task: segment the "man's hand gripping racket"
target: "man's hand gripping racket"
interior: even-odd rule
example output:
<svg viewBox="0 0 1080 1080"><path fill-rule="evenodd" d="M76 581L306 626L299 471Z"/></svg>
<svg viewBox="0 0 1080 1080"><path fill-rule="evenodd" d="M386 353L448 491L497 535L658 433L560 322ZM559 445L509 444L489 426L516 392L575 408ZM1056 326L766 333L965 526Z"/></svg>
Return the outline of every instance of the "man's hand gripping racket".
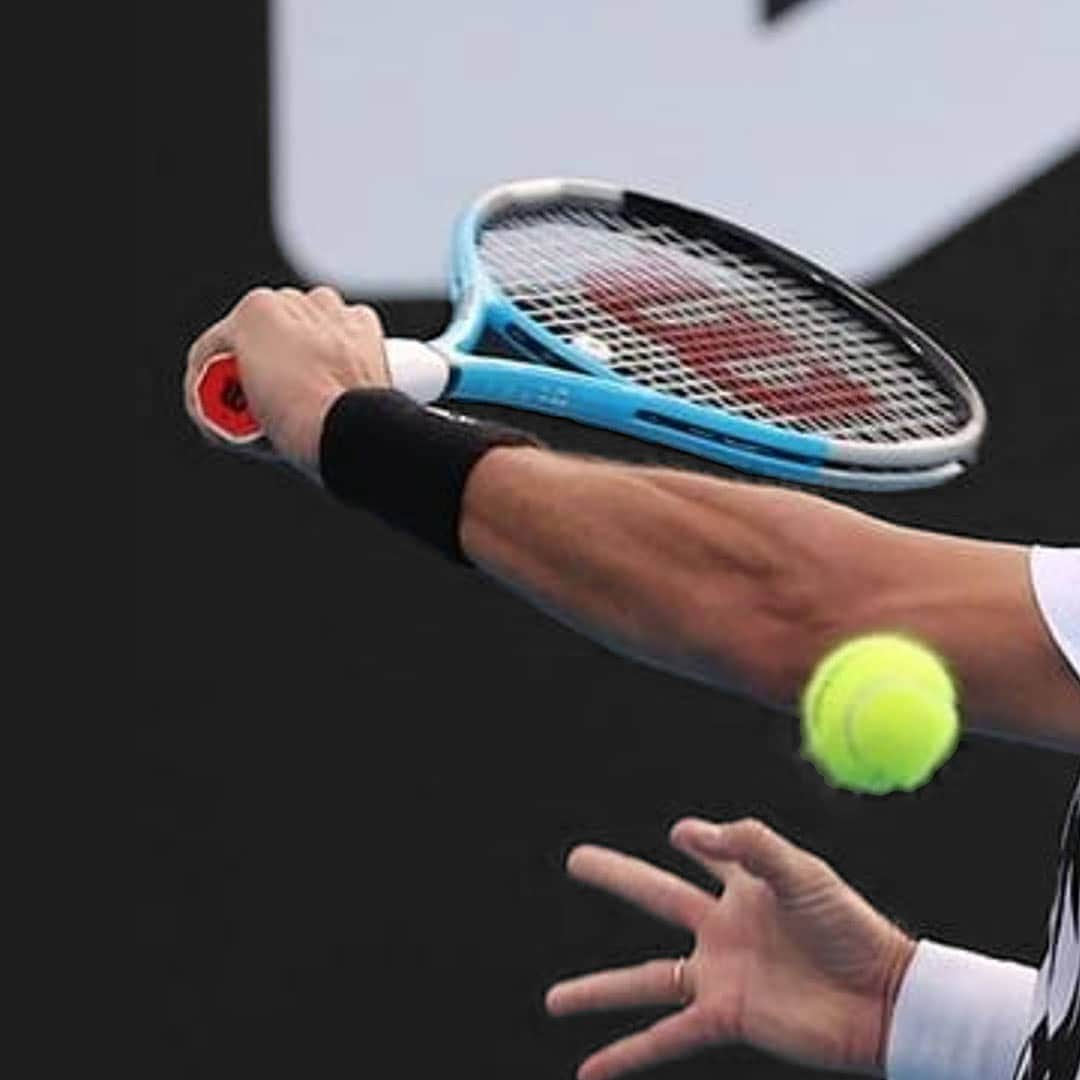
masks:
<svg viewBox="0 0 1080 1080"><path fill-rule="evenodd" d="M390 377L384 354L382 330L377 314L365 305L347 306L335 290L321 286L304 293L296 289L254 289L245 296L226 317L203 333L190 348L185 381L186 404L195 423L214 441L261 456L279 456L311 474L317 474L319 440L325 412L342 392L358 387L389 387ZM248 359L243 365L236 354Z"/></svg>
<svg viewBox="0 0 1080 1080"><path fill-rule="evenodd" d="M483 196L459 221L454 237L451 282L454 318L440 337L428 344L396 338L385 341L386 379L422 405L441 400L481 402L563 417L778 479L840 488L898 490L936 485L959 475L974 458L985 427L985 409L971 380L939 345L879 301L782 247L710 214L588 180L538 180L505 185ZM236 359L225 352L200 363L189 389L190 409L203 429L234 447L252 446L263 434L251 388L242 385ZM489 330L504 342L512 359L475 356L472 351Z"/></svg>

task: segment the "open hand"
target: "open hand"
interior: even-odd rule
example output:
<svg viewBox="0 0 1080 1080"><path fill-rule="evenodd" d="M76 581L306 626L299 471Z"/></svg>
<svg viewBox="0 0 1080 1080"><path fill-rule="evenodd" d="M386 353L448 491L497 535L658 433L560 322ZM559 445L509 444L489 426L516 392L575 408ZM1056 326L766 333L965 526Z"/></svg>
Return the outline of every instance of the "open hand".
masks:
<svg viewBox="0 0 1080 1080"><path fill-rule="evenodd" d="M693 1053L710 1045L741 1041L804 1065L881 1074L894 1000L915 946L902 931L874 909L821 859L800 849L755 819L719 825L686 818L671 830L671 844L706 868L724 886L719 899L667 871L613 850L587 845L573 849L567 870L575 879L609 891L694 934L696 946L686 960L654 960L640 965L590 974L555 984L547 994L547 1008L553 1015L669 1004L679 1009L645 1030L616 1041L589 1057L579 1068L578 1080L602 1080Z"/></svg>

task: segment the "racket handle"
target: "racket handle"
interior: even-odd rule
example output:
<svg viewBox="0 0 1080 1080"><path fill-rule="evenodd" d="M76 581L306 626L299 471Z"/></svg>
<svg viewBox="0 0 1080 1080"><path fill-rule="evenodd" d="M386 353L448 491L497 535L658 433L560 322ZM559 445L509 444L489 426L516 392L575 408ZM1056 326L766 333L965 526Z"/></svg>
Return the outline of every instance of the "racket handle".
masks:
<svg viewBox="0 0 1080 1080"><path fill-rule="evenodd" d="M194 406L203 427L219 439L233 446L243 446L258 441L262 436L261 428L249 409L240 379L237 358L232 353L218 353L208 359L197 376L194 388Z"/></svg>
<svg viewBox="0 0 1080 1080"><path fill-rule="evenodd" d="M219 353L211 357L204 365L195 383L194 402L201 423L212 435L233 446L249 445L263 437L260 426L248 407L239 374L237 358L232 353ZM450 376L450 365L436 350L425 344L411 339L385 339L384 346L392 386L405 393L420 405L438 400L445 390Z"/></svg>
<svg viewBox="0 0 1080 1080"><path fill-rule="evenodd" d="M451 372L450 364L437 350L429 345L412 339L398 338L387 338L384 342L385 354L393 387L403 392L419 404L424 405L437 401L447 389Z"/></svg>

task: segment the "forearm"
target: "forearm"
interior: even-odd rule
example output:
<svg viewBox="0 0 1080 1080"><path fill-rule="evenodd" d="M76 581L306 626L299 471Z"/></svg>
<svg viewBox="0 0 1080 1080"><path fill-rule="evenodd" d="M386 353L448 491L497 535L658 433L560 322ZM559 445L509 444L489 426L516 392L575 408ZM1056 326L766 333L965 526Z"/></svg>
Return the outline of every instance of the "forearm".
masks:
<svg viewBox="0 0 1080 1080"><path fill-rule="evenodd" d="M780 657L778 636L801 619L799 589L793 578L803 564L788 544L750 504L773 496L763 488L741 487L734 501L726 498L728 485L695 486L701 478L673 472L583 460L545 452L511 453L496 450L481 462L468 482L460 533L465 551L478 566L549 613L620 652L690 677L736 689L783 705L793 698L796 680L765 671L763 656ZM780 576L788 587L762 588Z"/></svg>
<svg viewBox="0 0 1080 1080"><path fill-rule="evenodd" d="M1080 745L1080 692L1043 628L1030 593L1024 548L901 529L823 499L775 487L728 482L698 474L589 461L538 450L502 449L489 453L472 472L465 494L460 533L465 551L478 566L552 615L631 657L791 708L812 666L829 646L855 633L884 628L917 634L942 651L960 679L969 724L1033 740Z"/></svg>

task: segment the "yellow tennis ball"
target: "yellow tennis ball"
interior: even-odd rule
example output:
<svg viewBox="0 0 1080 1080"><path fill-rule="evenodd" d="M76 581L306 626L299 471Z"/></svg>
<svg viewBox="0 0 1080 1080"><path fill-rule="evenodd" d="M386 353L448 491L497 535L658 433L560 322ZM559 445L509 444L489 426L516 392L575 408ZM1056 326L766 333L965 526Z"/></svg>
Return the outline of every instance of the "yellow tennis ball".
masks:
<svg viewBox="0 0 1080 1080"><path fill-rule="evenodd" d="M872 634L852 639L828 654L815 668L801 698L803 752L833 786L866 793L883 794L896 790L911 791L923 785L954 750L960 733L956 687L942 660L933 651L913 639L894 634Z"/></svg>

